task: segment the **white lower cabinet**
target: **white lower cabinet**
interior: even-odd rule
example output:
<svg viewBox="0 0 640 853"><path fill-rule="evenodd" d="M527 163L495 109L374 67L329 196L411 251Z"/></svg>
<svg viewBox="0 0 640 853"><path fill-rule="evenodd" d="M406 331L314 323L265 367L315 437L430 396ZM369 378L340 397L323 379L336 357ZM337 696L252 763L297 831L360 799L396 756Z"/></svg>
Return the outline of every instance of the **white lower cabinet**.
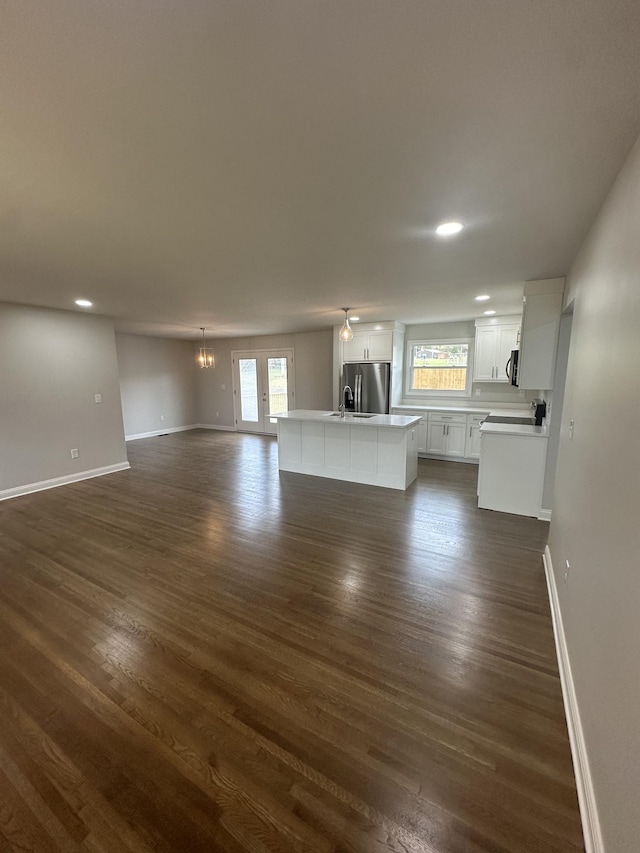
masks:
<svg viewBox="0 0 640 853"><path fill-rule="evenodd" d="M489 412L473 413L453 413L449 415L442 411L411 410L395 408L393 413L420 416L418 427L418 454L423 456L438 457L449 459L478 462L480 455L480 439L479 428Z"/></svg>
<svg viewBox="0 0 640 853"><path fill-rule="evenodd" d="M541 510L547 447L547 437L543 435L521 435L486 432L482 434L482 446L478 482L478 508L535 517L539 517Z"/></svg>
<svg viewBox="0 0 640 853"><path fill-rule="evenodd" d="M467 415L467 421L466 442L465 457L472 459L479 459L480 455L480 426L486 415Z"/></svg>
<svg viewBox="0 0 640 853"><path fill-rule="evenodd" d="M418 425L418 454L425 454L427 446L428 420L426 416L420 418L421 419Z"/></svg>
<svg viewBox="0 0 640 853"><path fill-rule="evenodd" d="M431 455L440 455L448 457L465 457L466 414L443 415L439 413L430 413L428 421L427 444L427 453Z"/></svg>

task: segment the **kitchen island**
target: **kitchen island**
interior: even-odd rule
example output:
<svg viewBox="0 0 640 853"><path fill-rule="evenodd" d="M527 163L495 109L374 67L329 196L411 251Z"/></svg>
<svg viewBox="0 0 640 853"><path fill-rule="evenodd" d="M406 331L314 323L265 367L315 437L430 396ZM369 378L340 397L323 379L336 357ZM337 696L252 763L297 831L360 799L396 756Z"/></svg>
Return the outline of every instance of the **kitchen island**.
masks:
<svg viewBox="0 0 640 853"><path fill-rule="evenodd" d="M417 428L420 418L415 416L353 413L342 417L340 413L328 411L295 410L277 416L278 452L280 470L396 489L405 490L417 477Z"/></svg>

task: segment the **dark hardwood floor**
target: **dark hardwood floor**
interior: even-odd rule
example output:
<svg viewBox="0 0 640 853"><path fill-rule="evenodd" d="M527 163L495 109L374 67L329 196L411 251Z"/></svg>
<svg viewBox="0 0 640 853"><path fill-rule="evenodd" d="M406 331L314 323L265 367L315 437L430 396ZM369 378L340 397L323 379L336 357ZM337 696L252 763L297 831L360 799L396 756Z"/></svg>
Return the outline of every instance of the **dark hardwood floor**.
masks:
<svg viewBox="0 0 640 853"><path fill-rule="evenodd" d="M0 503L0 851L313 851L472 853L573 853L584 850L541 559L548 528L543 522L476 509L476 466L420 460L418 481L405 493L278 472L276 442L266 437L197 430L129 443L131 470Z"/></svg>

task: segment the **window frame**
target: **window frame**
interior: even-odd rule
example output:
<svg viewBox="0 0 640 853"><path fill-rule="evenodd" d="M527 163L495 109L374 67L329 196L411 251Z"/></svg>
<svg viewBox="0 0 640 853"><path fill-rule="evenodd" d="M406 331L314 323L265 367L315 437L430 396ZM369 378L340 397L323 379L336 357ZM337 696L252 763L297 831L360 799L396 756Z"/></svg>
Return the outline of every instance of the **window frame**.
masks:
<svg viewBox="0 0 640 853"><path fill-rule="evenodd" d="M405 363L405 396L418 398L427 397L471 397L473 368L474 338L440 338L435 338L408 340L406 344ZM468 354L466 382L464 390L420 389L411 389L413 364L412 359L413 347L418 346L450 345L453 344L468 344Z"/></svg>

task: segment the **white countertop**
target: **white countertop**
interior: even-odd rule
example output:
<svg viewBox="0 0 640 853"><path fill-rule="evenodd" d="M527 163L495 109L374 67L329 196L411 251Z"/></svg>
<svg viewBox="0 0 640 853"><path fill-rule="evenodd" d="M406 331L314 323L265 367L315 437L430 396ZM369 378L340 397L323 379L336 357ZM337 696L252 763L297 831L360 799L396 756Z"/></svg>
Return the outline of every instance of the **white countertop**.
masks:
<svg viewBox="0 0 640 853"><path fill-rule="evenodd" d="M531 417L531 406L524 406L509 408L497 408L489 404L484 406L461 406L433 405L423 404L421 405L405 405L393 406L393 410L419 411L445 413L454 413L478 415L491 415L505 417Z"/></svg>
<svg viewBox="0 0 640 853"><path fill-rule="evenodd" d="M488 414L491 410L489 406L481 407L459 406L437 405L418 404L414 405L400 405L391 407L395 410L419 411L432 412L445 412L471 414Z"/></svg>
<svg viewBox="0 0 640 853"><path fill-rule="evenodd" d="M294 410L289 412L271 416L278 419L311 422L336 423L342 425L359 425L369 427L388 427L405 429L417 424L421 419L417 416L375 414L370 417L357 417L347 414L344 419L334 415L333 411L311 410Z"/></svg>
<svg viewBox="0 0 640 853"><path fill-rule="evenodd" d="M547 439L548 435L546 426L540 426L520 424L490 423L483 423L480 427L480 434L489 434L516 435L541 438Z"/></svg>

